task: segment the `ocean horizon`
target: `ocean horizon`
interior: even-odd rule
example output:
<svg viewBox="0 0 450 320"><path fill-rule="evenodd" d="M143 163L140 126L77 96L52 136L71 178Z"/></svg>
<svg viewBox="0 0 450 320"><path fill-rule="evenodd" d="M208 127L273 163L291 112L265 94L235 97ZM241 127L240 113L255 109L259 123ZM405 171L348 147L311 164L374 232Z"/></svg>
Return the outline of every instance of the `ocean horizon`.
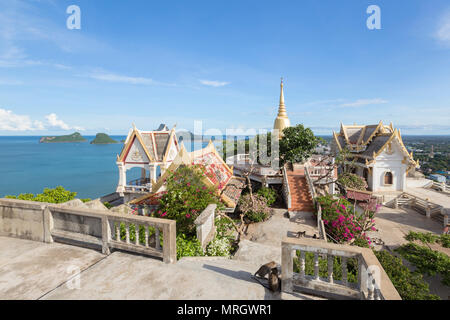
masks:
<svg viewBox="0 0 450 320"><path fill-rule="evenodd" d="M40 136L0 136L0 149L4 156L0 158L0 198L10 195L18 195L22 193L41 193L46 187L51 188L62 186L66 189L77 193L77 198L89 198L94 199L115 192L119 177L116 161L117 154L121 152L124 143L101 145L89 144L96 137L86 135L87 142L53 143L39 143ZM128 180L140 178L140 169L135 168L127 172ZM203 147L208 143L190 145L185 142L185 146L188 151L201 146ZM112 139L118 141L126 139L126 135L110 135Z"/></svg>

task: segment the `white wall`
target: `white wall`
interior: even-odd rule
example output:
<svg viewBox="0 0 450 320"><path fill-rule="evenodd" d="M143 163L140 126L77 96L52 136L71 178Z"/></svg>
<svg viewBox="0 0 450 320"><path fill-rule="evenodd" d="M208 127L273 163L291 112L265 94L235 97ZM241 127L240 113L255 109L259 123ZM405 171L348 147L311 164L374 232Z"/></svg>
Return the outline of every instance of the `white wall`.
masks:
<svg viewBox="0 0 450 320"><path fill-rule="evenodd" d="M405 156L401 150L399 145L394 141L392 144L392 149L393 153L388 155L387 150L383 151L376 159L373 169L373 181L372 187L374 192L383 191L403 191L406 187L406 173L407 165L402 163ZM393 176L393 185L384 185L384 177L386 172L391 172Z"/></svg>

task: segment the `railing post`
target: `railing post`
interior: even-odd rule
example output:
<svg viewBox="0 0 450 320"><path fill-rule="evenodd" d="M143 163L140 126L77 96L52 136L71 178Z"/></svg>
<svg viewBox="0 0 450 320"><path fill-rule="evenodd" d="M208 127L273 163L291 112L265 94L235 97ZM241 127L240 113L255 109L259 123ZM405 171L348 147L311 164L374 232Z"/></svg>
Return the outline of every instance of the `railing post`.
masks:
<svg viewBox="0 0 450 320"><path fill-rule="evenodd" d="M302 280L305 279L305 251L301 251L300 254L300 277Z"/></svg>
<svg viewBox="0 0 450 320"><path fill-rule="evenodd" d="M319 270L319 256L318 252L315 252L314 255L314 278L315 280L319 280L320 279Z"/></svg>
<svg viewBox="0 0 450 320"><path fill-rule="evenodd" d="M109 242L110 244L111 238L111 228L110 223L107 216L103 216L105 217L102 217L102 253L106 255L109 255L110 253Z"/></svg>
<svg viewBox="0 0 450 320"><path fill-rule="evenodd" d="M176 244L176 223L175 221L171 221L171 223L165 224L163 227L163 261L166 263L175 263L177 259Z"/></svg>
<svg viewBox="0 0 450 320"><path fill-rule="evenodd" d="M398 209L399 205L398 202L398 198L395 198L394 201L394 209Z"/></svg>
<svg viewBox="0 0 450 320"><path fill-rule="evenodd" d="M347 286L348 284L348 278L347 263L347 259L346 257L342 257L341 259L342 273L342 281L343 285Z"/></svg>
<svg viewBox="0 0 450 320"><path fill-rule="evenodd" d="M359 256L358 257L358 287L361 294L361 298L365 299L366 298L367 286L367 271L364 265L362 255L361 255Z"/></svg>
<svg viewBox="0 0 450 320"><path fill-rule="evenodd" d="M333 276L334 258L335 257L329 254L328 257L328 282L332 284L334 283Z"/></svg>
<svg viewBox="0 0 450 320"><path fill-rule="evenodd" d="M282 242L282 261L281 265L282 271L281 277L282 279L281 286L282 284L282 292L291 293L293 292L293 264L292 247L288 244Z"/></svg>
<svg viewBox="0 0 450 320"><path fill-rule="evenodd" d="M430 205L428 197L426 200L426 208L425 206L426 213L426 217L429 218L431 217L431 212Z"/></svg>

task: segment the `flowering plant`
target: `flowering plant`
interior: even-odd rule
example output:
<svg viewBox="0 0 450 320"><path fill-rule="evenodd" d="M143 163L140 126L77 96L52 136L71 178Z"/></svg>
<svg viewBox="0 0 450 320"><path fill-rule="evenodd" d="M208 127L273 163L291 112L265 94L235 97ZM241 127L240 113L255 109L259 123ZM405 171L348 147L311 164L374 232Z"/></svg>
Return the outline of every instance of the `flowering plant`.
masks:
<svg viewBox="0 0 450 320"><path fill-rule="evenodd" d="M177 224L177 233L184 233L188 235L195 233L194 221L209 204L216 203L220 209L222 206L215 187L206 186L203 181L204 177L201 167L197 165L191 166L183 166L178 168L175 172L171 172L167 178L166 183L166 192L160 198L159 203L160 205L154 216L158 217L176 220Z"/></svg>
<svg viewBox="0 0 450 320"><path fill-rule="evenodd" d="M317 202L322 206L322 218L328 233L339 243L352 243L356 241L358 242L356 243L367 242L370 246L372 241L367 235L367 231L376 231L374 217L375 213L374 211L366 210L362 213L357 212L354 206L348 200L343 197L336 199L329 195L321 197L317 197Z"/></svg>

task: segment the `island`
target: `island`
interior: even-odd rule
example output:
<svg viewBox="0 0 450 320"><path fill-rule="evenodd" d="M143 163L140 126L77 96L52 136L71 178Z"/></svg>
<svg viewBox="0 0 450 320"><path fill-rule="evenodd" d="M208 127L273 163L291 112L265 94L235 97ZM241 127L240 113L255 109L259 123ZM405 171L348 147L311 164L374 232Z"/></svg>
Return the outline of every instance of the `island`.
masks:
<svg viewBox="0 0 450 320"><path fill-rule="evenodd" d="M47 136L41 137L39 142L42 143L66 143L81 142L85 142L87 141L80 133L76 132L74 133L69 135L55 136Z"/></svg>
<svg viewBox="0 0 450 320"><path fill-rule="evenodd" d="M113 144L118 143L118 142L107 135L108 134L102 133L98 133L95 138L95 139L90 142L92 144Z"/></svg>

